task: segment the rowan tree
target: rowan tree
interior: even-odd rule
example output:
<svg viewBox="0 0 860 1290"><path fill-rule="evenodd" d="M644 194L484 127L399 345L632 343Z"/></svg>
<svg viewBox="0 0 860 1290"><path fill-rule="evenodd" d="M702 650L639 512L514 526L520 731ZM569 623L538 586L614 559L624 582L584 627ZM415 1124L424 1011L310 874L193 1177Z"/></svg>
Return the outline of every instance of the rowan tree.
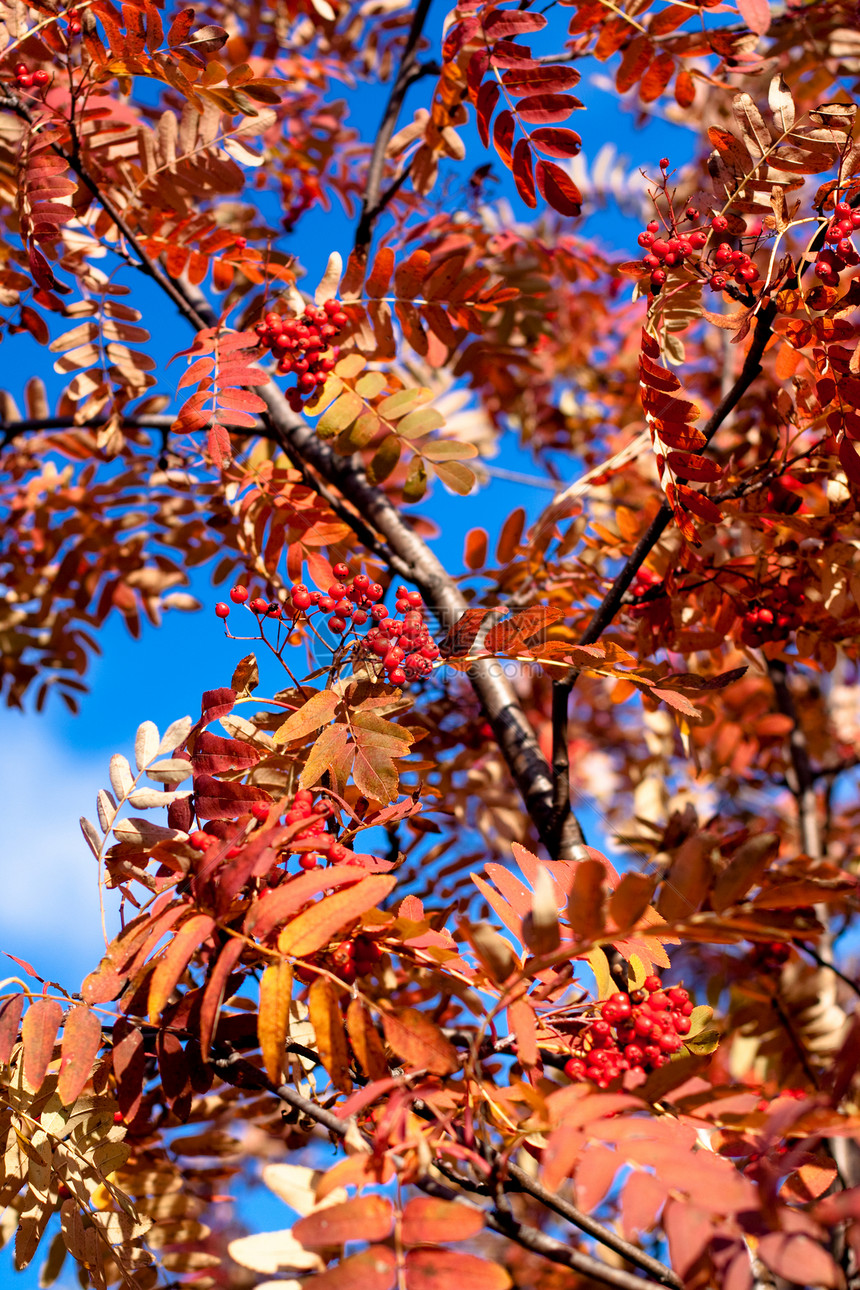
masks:
<svg viewBox="0 0 860 1290"><path fill-rule="evenodd" d="M465 1L447 13L424 0L301 0L169 7L143 0L3 0L0 10L0 332L15 363L2 396L1 687L10 707L77 706L102 624L119 615L134 635L167 608L194 610L191 572L212 574L207 621L236 644L233 676L213 675L204 657L188 665L190 716L161 733L143 712L132 756L118 751L83 834L104 901L121 919L83 983L47 981L20 961L0 989L0 1199L17 1269L43 1258L42 1286L71 1265L83 1287L281 1286L283 1290L542 1290L860 1285L856 977L860 596L860 255L860 155L853 98L860 69L856 4L709 0ZM648 131L632 172L585 164L606 144L606 122L572 91L607 84L639 124L654 113L675 124L676 156L650 156ZM516 440L553 498L538 514L480 507L494 457ZM286 1204L281 1232L240 1229L230 1197L259 1176ZM444 568L432 543L455 505L475 516L459 566ZM592 213L603 200L637 216L628 244L612 248ZM323 249L324 273L305 274L295 252L302 234ZM173 354L171 317L188 338Z"/></svg>

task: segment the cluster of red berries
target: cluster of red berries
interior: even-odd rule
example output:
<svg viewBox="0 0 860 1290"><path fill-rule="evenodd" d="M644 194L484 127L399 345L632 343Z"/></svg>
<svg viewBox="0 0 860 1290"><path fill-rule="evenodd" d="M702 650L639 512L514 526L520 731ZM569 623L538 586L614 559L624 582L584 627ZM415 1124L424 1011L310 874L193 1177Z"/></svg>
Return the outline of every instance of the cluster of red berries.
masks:
<svg viewBox="0 0 860 1290"><path fill-rule="evenodd" d="M402 618L392 617L387 607L379 603L384 593L382 585L371 581L367 575L358 574L348 583L343 580L350 576L348 566L339 562L332 571L339 581L331 585L326 594L311 590L303 583L293 584L285 602L270 602L260 598L249 599L247 587L236 585L229 594L235 604L246 604L256 616L295 621L303 614L310 620L315 612L328 615L327 623L331 631L340 636L370 624L363 637L359 637L365 656L376 656L392 684L399 685L430 673L433 662L439 658L439 649L432 639L423 617L423 601L420 593L401 586L397 592L395 608ZM226 620L231 607L224 601L215 605L216 616Z"/></svg>
<svg viewBox="0 0 860 1290"><path fill-rule="evenodd" d="M428 675L440 654L439 648L432 639L423 617L423 602L420 593L411 591L401 586L396 593L395 610L403 618L395 618L378 612L385 606L378 607L375 624L365 634L363 644L370 653L378 657L391 683L396 685Z"/></svg>
<svg viewBox="0 0 860 1290"><path fill-rule="evenodd" d="M724 234L729 226L727 218L719 213L712 217L707 228L701 227L686 231L679 231L674 212L670 212L671 227L667 227L662 236L659 221L652 220L638 238L639 245L647 252L643 260L644 266L651 271L651 288L653 294L658 294L667 279L666 269L680 264L694 256L704 248L711 233ZM723 290L731 280L743 286L750 286L759 280L760 272L748 254L739 249L735 249L727 242L721 242L714 251L712 264L707 267L710 287L714 290ZM685 211L685 221L692 222L699 220L699 210L689 205Z"/></svg>
<svg viewBox="0 0 860 1290"><path fill-rule="evenodd" d="M854 232L860 229L860 210L853 210L849 204L843 201L835 205L833 216L825 232L825 240L828 245L820 252L814 266L815 275L827 286L837 286L839 272L848 266L855 266L860 262L860 258L851 239Z"/></svg>
<svg viewBox="0 0 860 1290"><path fill-rule="evenodd" d="M307 397L323 384L337 361L337 350L330 347L349 320L338 300L328 300L321 309L310 306L300 318L285 318L274 312L269 312L255 328L262 344L267 345L278 360L277 370L281 375L296 374L297 386L287 394L293 410L300 410L303 398Z"/></svg>
<svg viewBox="0 0 860 1290"><path fill-rule="evenodd" d="M348 985L353 984L357 977L369 975L382 957L384 952L380 946L366 935L359 935L353 939L344 941L335 950L331 956L334 968L340 978Z"/></svg>
<svg viewBox="0 0 860 1290"><path fill-rule="evenodd" d="M46 69L40 69L31 72L25 63L20 63L15 66L15 80L18 87L25 89L46 87L51 82L51 75Z"/></svg>
<svg viewBox="0 0 860 1290"><path fill-rule="evenodd" d="M322 853L332 865L352 863L353 852L326 830L326 821L336 810L326 798L314 804L313 795L309 790L299 789L288 806L284 819L287 825L307 820L307 825L296 832L290 843L290 849L299 852L299 866L304 870L312 870L318 867ZM219 842L218 836L203 830L196 830L189 835L188 841L192 847L202 853ZM270 803L256 802L250 808L250 815L260 823L267 821L270 811ZM236 858L241 852L241 847L233 845L225 853L227 859Z"/></svg>
<svg viewBox="0 0 860 1290"><path fill-rule="evenodd" d="M660 223L656 220L652 220L638 238L638 244L647 251L643 262L651 271L651 286L658 291L665 282L667 276L663 265L671 267L680 263L704 247L707 240L707 233L700 229L678 235L675 230L669 230L670 237L660 236ZM699 217L695 208L689 207L686 212L686 218L691 221Z"/></svg>
<svg viewBox="0 0 860 1290"><path fill-rule="evenodd" d="M691 1027L690 1017L694 1009L687 990L679 986L664 990L659 977L652 975L644 979L643 988L628 994L618 991L600 1006L600 1018L589 1023L579 1038L577 1051L565 1065L565 1073L573 1080L589 1080L604 1089L625 1071L644 1075L664 1064L683 1047L682 1036L689 1034Z"/></svg>
<svg viewBox="0 0 860 1290"><path fill-rule="evenodd" d="M743 643L752 646L783 640L802 623L802 609L805 599L800 578L791 578L786 585L777 585L771 593L768 604L754 603L743 615L741 637Z"/></svg>
<svg viewBox="0 0 860 1290"><path fill-rule="evenodd" d="M75 14L71 14L67 20L67 29L70 36L78 35L82 30L82 20Z"/></svg>
<svg viewBox="0 0 860 1290"><path fill-rule="evenodd" d="M733 247L727 242L720 242L714 253L714 263L717 271L710 277L710 285L713 290L722 290L731 278L741 286L751 285L758 281L760 274L758 268L747 253Z"/></svg>
<svg viewBox="0 0 860 1290"><path fill-rule="evenodd" d="M791 954L791 947L783 942L757 943L750 957L753 970L769 973L779 972L788 960Z"/></svg>

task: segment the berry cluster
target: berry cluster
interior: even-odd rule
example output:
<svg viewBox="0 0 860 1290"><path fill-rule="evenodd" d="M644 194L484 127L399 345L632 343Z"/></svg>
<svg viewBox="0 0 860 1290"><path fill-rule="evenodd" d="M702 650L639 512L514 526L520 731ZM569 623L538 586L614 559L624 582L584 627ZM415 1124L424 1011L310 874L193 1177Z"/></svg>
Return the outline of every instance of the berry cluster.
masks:
<svg viewBox="0 0 860 1290"><path fill-rule="evenodd" d="M800 578L791 578L786 585L777 585L771 592L768 604L757 602L750 606L743 615L741 637L744 644L755 646L765 643L783 640L802 623L802 608L805 599Z"/></svg>
<svg viewBox="0 0 860 1290"><path fill-rule="evenodd" d="M860 258L851 239L854 232L860 229L860 210L854 210L843 200L835 205L833 216L825 232L825 240L828 245L820 252L814 266L814 272L825 286L837 286L840 271L849 266L855 266L860 262Z"/></svg>
<svg viewBox="0 0 860 1290"><path fill-rule="evenodd" d="M741 286L747 285L751 286L758 281L760 276L758 268L747 253L733 247L727 242L720 242L715 251L713 259L717 271L711 276L710 285L713 290L723 290L731 278Z"/></svg>
<svg viewBox="0 0 860 1290"><path fill-rule="evenodd" d="M289 825L307 820L309 824L294 835L290 844L292 849L301 851L298 864L304 871L317 868L321 857L318 853L323 853L331 864L351 863L352 853L326 830L325 820L334 813L334 806L325 798L314 804L313 795L308 789L300 789L295 794L285 814L285 823ZM269 808L266 803L257 803L250 809L254 818L262 822L268 818Z"/></svg>
<svg viewBox="0 0 860 1290"><path fill-rule="evenodd" d="M395 608L402 618L392 617L387 607L379 602L384 594L382 585L371 581L367 575L357 574L348 584L349 570L345 564L336 564L332 570L338 582L331 584L326 594L311 590L303 583L292 584L286 602L267 601L258 597L250 599L247 588L240 584L233 587L230 594L234 604L245 604L259 618L273 618L294 622L304 615L310 622L315 614L330 615L326 621L332 633L342 636L352 629L365 658L378 658L391 683L397 685L428 675L439 656L438 646L433 642L423 616L423 601L420 593L401 586L397 592ZM231 607L224 601L215 605L215 615L226 620ZM362 638L356 630L369 624Z"/></svg>
<svg viewBox="0 0 860 1290"><path fill-rule="evenodd" d="M780 972L791 955L791 947L783 942L756 943L751 956L751 966L753 970L768 974Z"/></svg>
<svg viewBox="0 0 860 1290"><path fill-rule="evenodd" d="M671 234L668 238L660 235L660 225L657 220L652 220L638 238L638 243L647 252L643 261L646 267L651 269L651 282L652 288L660 289L667 279L664 265L671 267L680 263L704 247L707 240L707 234L704 230L698 229L678 235L677 229L666 230ZM698 211L691 207L686 212L687 220L698 219Z"/></svg>
<svg viewBox="0 0 860 1290"><path fill-rule="evenodd" d="M342 942L334 951L331 957L334 969L342 980L349 985L353 984L357 977L368 975L383 956L383 949L366 935L359 935L353 939Z"/></svg>
<svg viewBox="0 0 860 1290"><path fill-rule="evenodd" d="M659 977L653 975L646 978L642 988L629 994L618 992L599 1006L600 1018L590 1022L579 1038L579 1049L565 1065L565 1072L572 1080L589 1080L604 1089L625 1071L644 1075L664 1064L683 1047L682 1036L690 1033L693 1008L688 991L681 987L673 987L664 991Z"/></svg>
<svg viewBox="0 0 860 1290"><path fill-rule="evenodd" d="M76 14L70 14L67 20L67 29L70 36L78 35L82 30L82 19Z"/></svg>
<svg viewBox="0 0 860 1290"><path fill-rule="evenodd" d="M397 592L395 610L403 618L391 618L387 611L375 614L377 624L366 632L363 643L365 648L381 660L382 666L392 684L400 684L431 673L433 661L439 658L439 648L432 639L423 617L423 601L419 592L411 592L401 586ZM377 610L386 610L383 605Z"/></svg>
<svg viewBox="0 0 860 1290"><path fill-rule="evenodd" d="M326 821L336 810L326 798L314 803L313 795L308 789L300 789L295 794L287 809L284 819L287 825L307 820L307 826L297 831L290 842L290 849L299 852L299 867L305 871L317 868L323 854L332 865L352 863L353 852L326 830ZM193 848L202 853L219 842L219 838L214 834L201 829L190 833L188 841ZM250 808L251 817L261 823L268 819L271 804L257 801ZM241 846L231 846L225 853L228 860L241 854Z"/></svg>
<svg viewBox="0 0 860 1290"><path fill-rule="evenodd" d="M712 216L706 226L681 230L680 223L694 223L700 219L699 211L693 206L687 206L682 220L677 219L670 202L666 226L662 231L658 220L652 220L638 238L638 243L646 252L642 262L649 271L652 294L658 294L668 278L666 269L692 260L695 268L707 274L712 290L724 290L732 281L743 287L750 287L760 279L759 270L746 252L734 248L727 242L720 242L707 265L696 256L705 246L711 234L724 234L729 226L727 218L720 214Z"/></svg>
<svg viewBox="0 0 860 1290"><path fill-rule="evenodd" d="M331 348L331 344L349 320L337 300L328 300L321 309L310 306L300 318L284 318L274 312L269 312L255 328L261 343L267 346L278 360L277 370L281 375L293 374L297 375L297 386L287 394L291 407L297 411L301 409L303 399L311 395L318 386L322 386L337 360L337 350Z"/></svg>
<svg viewBox="0 0 860 1290"><path fill-rule="evenodd" d="M18 63L15 67L15 80L18 87L23 89L38 88L44 88L51 82L51 74L46 69L40 69L31 72L25 63Z"/></svg>

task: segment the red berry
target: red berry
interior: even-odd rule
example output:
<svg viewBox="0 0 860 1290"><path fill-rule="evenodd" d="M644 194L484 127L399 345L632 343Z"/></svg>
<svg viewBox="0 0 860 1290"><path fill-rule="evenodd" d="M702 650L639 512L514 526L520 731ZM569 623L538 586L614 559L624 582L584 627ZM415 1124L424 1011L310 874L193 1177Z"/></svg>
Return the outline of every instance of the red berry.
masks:
<svg viewBox="0 0 860 1290"><path fill-rule="evenodd" d="M343 844L338 841L333 841L328 848L328 852L329 858L332 863L343 863L349 854L348 850Z"/></svg>
<svg viewBox="0 0 860 1290"><path fill-rule="evenodd" d="M235 244L238 249L245 249L247 245L247 238L243 236L237 236L235 239Z"/></svg>
<svg viewBox="0 0 860 1290"><path fill-rule="evenodd" d="M666 281L666 272L662 269L656 269L651 275L651 283L653 287L660 288Z"/></svg>
<svg viewBox="0 0 860 1290"><path fill-rule="evenodd" d="M364 610L358 609L353 611L352 617L354 625L359 626L364 625L368 619L368 613Z"/></svg>
<svg viewBox="0 0 860 1290"><path fill-rule="evenodd" d="M330 628L334 633L341 634L346 631L347 625L346 620L338 615L334 615L328 619L328 624Z"/></svg>
<svg viewBox="0 0 860 1290"><path fill-rule="evenodd" d="M251 805L250 812L255 819L260 822L267 820L269 812L269 803L263 802L256 802Z"/></svg>
<svg viewBox="0 0 860 1290"><path fill-rule="evenodd" d="M294 589L291 596L292 603L298 609L303 610L308 608L311 604L311 594L306 590L297 591Z"/></svg>
<svg viewBox="0 0 860 1290"><path fill-rule="evenodd" d="M20 87L27 88L31 87L33 83L33 74L26 72L18 75L17 80Z"/></svg>
<svg viewBox="0 0 860 1290"><path fill-rule="evenodd" d="M320 596L318 602L320 610L324 613L331 613L334 611L336 602L329 594L325 596Z"/></svg>
<svg viewBox="0 0 860 1290"><path fill-rule="evenodd" d="M49 84L51 79L51 74L46 70L40 69L33 73L33 84L40 86L45 86Z"/></svg>
<svg viewBox="0 0 860 1290"><path fill-rule="evenodd" d="M302 869L307 870L311 870L317 867L318 861L318 857L314 854L304 854L299 857L299 864Z"/></svg>
<svg viewBox="0 0 860 1290"><path fill-rule="evenodd" d="M230 593L230 597L233 602L237 604L244 604L248 598L248 591L243 585L239 584L233 587Z"/></svg>
<svg viewBox="0 0 860 1290"><path fill-rule="evenodd" d="M666 170L669 165L669 158L663 157L659 162L661 170Z"/></svg>
<svg viewBox="0 0 860 1290"><path fill-rule="evenodd" d="M125 1123L123 1113L118 1110L113 1113L113 1121L115 1125L121 1125Z"/></svg>
<svg viewBox="0 0 860 1290"><path fill-rule="evenodd" d="M218 602L215 606L215 613L219 618L226 619L230 612L230 606L224 602Z"/></svg>
<svg viewBox="0 0 860 1290"><path fill-rule="evenodd" d="M692 206L688 206L685 212L687 218L691 220L697 219L699 214L698 210Z"/></svg>
<svg viewBox="0 0 860 1290"><path fill-rule="evenodd" d="M347 617L351 616L353 609L352 601L345 597L343 597L337 601L335 608L335 612L342 617Z"/></svg>
<svg viewBox="0 0 860 1290"><path fill-rule="evenodd" d="M690 234L689 238L689 242L692 248L696 250L701 249L705 245L707 238L703 232L698 231Z"/></svg>
<svg viewBox="0 0 860 1290"><path fill-rule="evenodd" d="M384 588L378 583L373 582L368 586L366 594L368 598L373 601L379 600L384 594Z"/></svg>
<svg viewBox="0 0 860 1290"><path fill-rule="evenodd" d="M342 582L345 579L349 576L349 567L344 563L341 562L333 566L333 571L335 578Z"/></svg>
<svg viewBox="0 0 860 1290"><path fill-rule="evenodd" d="M392 684L396 685L400 685L404 684L407 678L402 668L396 666L389 674L389 679Z"/></svg>
<svg viewBox="0 0 860 1290"><path fill-rule="evenodd" d="M188 840L189 844L195 849L202 852L208 849L216 840L212 835L207 833L202 830L196 830L189 835Z"/></svg>
<svg viewBox="0 0 860 1290"><path fill-rule="evenodd" d="M637 239L638 243L640 247L647 248L651 246L654 240L654 235L646 231L640 234Z"/></svg>
<svg viewBox="0 0 860 1290"><path fill-rule="evenodd" d="M723 290L726 284L726 277L722 274L719 273L712 275L709 284L712 290Z"/></svg>
<svg viewBox="0 0 860 1290"><path fill-rule="evenodd" d="M660 226L658 221L653 220L648 223L646 227L648 232L656 234L659 230Z"/></svg>
<svg viewBox="0 0 860 1290"><path fill-rule="evenodd" d="M643 983L644 989L650 993L661 989L661 981L659 977L655 975L649 975Z"/></svg>

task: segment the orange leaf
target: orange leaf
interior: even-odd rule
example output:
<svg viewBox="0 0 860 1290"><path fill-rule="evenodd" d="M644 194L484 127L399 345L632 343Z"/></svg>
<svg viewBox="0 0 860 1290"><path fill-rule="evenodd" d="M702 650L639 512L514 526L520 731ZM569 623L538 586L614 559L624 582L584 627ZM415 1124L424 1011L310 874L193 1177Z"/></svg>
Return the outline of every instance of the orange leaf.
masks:
<svg viewBox="0 0 860 1290"><path fill-rule="evenodd" d="M261 979L257 1029L265 1070L272 1083L280 1085L284 1064L285 1048L289 1024L289 1011L292 994L293 974L292 967L284 958L268 965Z"/></svg>
<svg viewBox="0 0 860 1290"><path fill-rule="evenodd" d="M446 1075L458 1070L459 1062L457 1051L428 1016L414 1009L408 1008L398 1013L383 1012L382 1019L387 1041L397 1054L411 1066L428 1070L431 1074Z"/></svg>
<svg viewBox="0 0 860 1290"><path fill-rule="evenodd" d="M194 916L184 923L157 963L151 980L148 1001L149 1020L156 1022L194 953L211 934L215 926L215 921L211 916L201 914Z"/></svg>
<svg viewBox="0 0 860 1290"><path fill-rule="evenodd" d="M65 1020L62 1044L62 1057L57 1088L58 1096L65 1107L74 1103L83 1089L91 1073L94 1061L102 1044L102 1032L101 1023L97 1015L84 1005L77 1005L70 1010Z"/></svg>
<svg viewBox="0 0 860 1290"><path fill-rule="evenodd" d="M347 1012L347 1029L354 1053L365 1074L372 1080L385 1078L389 1072L382 1043L367 1008L359 998L351 1000Z"/></svg>
<svg viewBox="0 0 860 1290"><path fill-rule="evenodd" d="M319 977L311 984L308 999L309 1015L316 1036L320 1061L331 1077L336 1087L345 1092L351 1091L352 1083L349 1073L349 1062L346 1038L336 990L330 979Z"/></svg>
<svg viewBox="0 0 860 1290"><path fill-rule="evenodd" d="M369 1195L326 1207L308 1215L295 1224L292 1230L295 1238L308 1248L342 1245L349 1241L384 1241L390 1234L393 1226L394 1216L391 1202L385 1198L377 1195Z"/></svg>
<svg viewBox="0 0 860 1290"><path fill-rule="evenodd" d="M311 954L325 945L348 924L376 905L392 891L397 882L396 877L387 875L371 875L352 887L324 899L305 911L284 928L277 941L281 953L299 956Z"/></svg>
<svg viewBox="0 0 860 1290"><path fill-rule="evenodd" d="M0 1064L5 1065L9 1063L14 1045L17 1042L20 1022L26 997L21 993L0 999Z"/></svg>
<svg viewBox="0 0 860 1290"><path fill-rule="evenodd" d="M510 1276L506 1270L498 1264L473 1255L442 1249L409 1250L406 1255L406 1290L460 1290L466 1286L471 1290L509 1290L512 1284Z"/></svg>
<svg viewBox="0 0 860 1290"><path fill-rule="evenodd" d="M314 1290L390 1290L394 1284L397 1264L395 1254L385 1246L375 1245L357 1254L352 1255L323 1272L315 1275L312 1279Z"/></svg>
<svg viewBox="0 0 860 1290"><path fill-rule="evenodd" d="M54 1045L63 1014L62 1006L55 1000L42 997L36 1000L28 1010L24 1018L22 1029L22 1039L24 1047L24 1077L34 1090L38 1090L41 1086L52 1058Z"/></svg>
<svg viewBox="0 0 860 1290"><path fill-rule="evenodd" d="M421 1196L412 1198L407 1204L402 1214L401 1238L406 1245L419 1245L471 1239L481 1231L484 1225L484 1216L481 1210L459 1203Z"/></svg>

